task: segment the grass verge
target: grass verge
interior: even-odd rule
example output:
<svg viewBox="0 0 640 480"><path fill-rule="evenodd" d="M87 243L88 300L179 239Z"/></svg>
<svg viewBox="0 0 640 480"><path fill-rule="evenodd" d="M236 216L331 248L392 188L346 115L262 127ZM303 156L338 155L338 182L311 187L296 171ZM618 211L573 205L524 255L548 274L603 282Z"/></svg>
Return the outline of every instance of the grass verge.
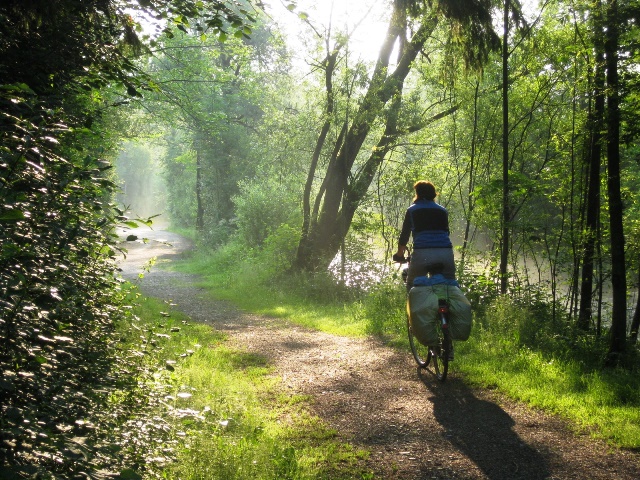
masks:
<svg viewBox="0 0 640 480"><path fill-rule="evenodd" d="M126 327L126 348L142 352L143 361L154 370L144 389L150 396L160 397L165 411L157 413L162 417L165 431L155 457L146 460L156 478L169 479L334 479L371 479L371 474L362 469L362 461L368 453L337 441L336 432L330 429L310 413L308 407L310 399L285 391L264 357L228 347L224 337L208 326L191 322L189 318L159 300L137 297L134 308L135 328Z"/></svg>
<svg viewBox="0 0 640 480"><path fill-rule="evenodd" d="M496 341L495 335L489 331L480 331L475 334L475 338L461 349L461 362L458 366L469 382L482 386L496 387L510 397L551 413L557 414L569 420L577 433L589 433L593 436L605 440L614 446L640 450L640 383L636 373L621 369L595 369L576 358L561 358L507 341Z"/></svg>

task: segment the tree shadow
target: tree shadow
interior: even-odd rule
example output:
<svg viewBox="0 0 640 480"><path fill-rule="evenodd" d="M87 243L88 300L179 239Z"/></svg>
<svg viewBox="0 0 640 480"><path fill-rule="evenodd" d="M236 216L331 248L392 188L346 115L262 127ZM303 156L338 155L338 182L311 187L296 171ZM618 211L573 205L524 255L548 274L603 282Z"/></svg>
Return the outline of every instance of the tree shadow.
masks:
<svg viewBox="0 0 640 480"><path fill-rule="evenodd" d="M445 430L444 436L447 440L481 469L490 480L546 479L551 477L548 454L539 452L535 447L526 443L513 429L515 422L500 406L490 401L479 399L460 379L450 378L444 383L440 383L428 372L420 371L420 377L432 394L429 399L433 404L434 417Z"/></svg>

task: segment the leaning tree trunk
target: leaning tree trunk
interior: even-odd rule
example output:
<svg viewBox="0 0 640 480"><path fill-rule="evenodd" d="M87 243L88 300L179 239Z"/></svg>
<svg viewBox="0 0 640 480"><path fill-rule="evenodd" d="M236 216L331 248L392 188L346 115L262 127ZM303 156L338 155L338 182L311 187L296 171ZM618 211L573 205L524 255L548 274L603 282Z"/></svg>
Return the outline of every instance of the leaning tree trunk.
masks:
<svg viewBox="0 0 640 480"><path fill-rule="evenodd" d="M295 265L299 270L311 271L325 269L334 257L349 230L354 213L365 195L393 140L401 134L396 128L394 111L401 103L404 82L418 54L436 27L441 16L449 19L468 34L472 39L466 45L465 59L478 67L479 59L487 60L488 52L496 45L497 37L492 28L489 0L458 0L454 2L440 2L429 14L421 2L395 0L388 30L367 91L350 124L345 122L332 151L324 179L316 196L313 211L309 213L310 201L305 202L305 213L309 217L304 223ZM378 148L357 171L353 171L354 163L371 129L379 118L385 124L385 133L378 143ZM411 38L407 38L409 10L414 19L420 10L423 20ZM389 74L389 59L397 43L400 53L395 71ZM474 28L466 29L473 24L481 25L479 29ZM385 107L393 98L395 103L389 108Z"/></svg>
<svg viewBox="0 0 640 480"><path fill-rule="evenodd" d="M410 41L406 42L396 69L389 75L388 68L390 57L397 40L402 38L406 29L406 16L401 2L395 2L394 13L368 90L351 124L344 135L339 136L339 143L335 148L323 183L316 199L316 207L307 225L308 230L303 230L297 254L296 265L299 269L310 271L325 269L337 252L350 227L354 212L367 190L392 138L390 129L395 130L389 122L394 122L392 114L388 114L386 120L386 135L380 140L383 149L373 153L359 175L350 179L352 167L375 119L385 114L384 106L393 98L401 99L402 87L416 57L429 36L434 30L439 20L435 15L425 20Z"/></svg>

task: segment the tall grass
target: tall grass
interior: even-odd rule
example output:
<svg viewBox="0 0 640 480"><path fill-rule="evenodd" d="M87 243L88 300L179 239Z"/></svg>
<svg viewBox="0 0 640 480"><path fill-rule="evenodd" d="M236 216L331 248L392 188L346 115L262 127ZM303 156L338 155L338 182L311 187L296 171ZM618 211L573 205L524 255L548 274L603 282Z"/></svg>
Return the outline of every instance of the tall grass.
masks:
<svg viewBox="0 0 640 480"><path fill-rule="evenodd" d="M607 345L600 339L571 331L568 325L556 324L540 315L540 308L532 308L513 298L496 298L476 321L476 330L460 356L460 368L470 382L484 386L494 386L511 397L568 419L577 431L588 432L617 446L636 449L640 448L640 379L638 367L609 369L602 367Z"/></svg>
<svg viewBox="0 0 640 480"><path fill-rule="evenodd" d="M254 251L232 243L224 246L215 251L201 251L188 256L179 264L172 267L200 275L202 279L198 285L212 291L217 298L231 301L241 308L253 312L292 320L301 325L341 335L362 336L367 333L367 321L364 317L359 319L353 313L357 298L348 288L338 286L333 278L328 275L317 275L312 277L285 273L293 256L290 246L285 248L273 240L263 250Z"/></svg>

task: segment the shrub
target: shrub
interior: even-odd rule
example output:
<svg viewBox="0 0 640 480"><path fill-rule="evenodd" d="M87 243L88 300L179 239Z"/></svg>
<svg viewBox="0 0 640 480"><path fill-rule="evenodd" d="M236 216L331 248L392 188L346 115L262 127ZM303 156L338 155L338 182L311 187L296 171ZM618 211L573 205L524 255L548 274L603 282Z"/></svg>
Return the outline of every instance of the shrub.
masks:
<svg viewBox="0 0 640 480"><path fill-rule="evenodd" d="M267 177L263 182L255 181L240 183L241 193L233 198L236 209L236 218L239 239L248 246L253 247L261 246L271 233L275 232L281 225L297 225L301 223L298 205L299 201L292 191L274 180Z"/></svg>
<svg viewBox="0 0 640 480"><path fill-rule="evenodd" d="M406 327L406 288L399 278L392 276L388 276L373 287L361 301L363 315L368 319L368 333L376 335L403 335Z"/></svg>
<svg viewBox="0 0 640 480"><path fill-rule="evenodd" d="M120 469L131 458L113 454L114 444L103 440L130 413L124 409L105 415L105 404L132 378L126 375L127 367L117 367L118 342L113 323L123 318L122 299L115 276L116 236L113 231L118 222L138 226L124 217L122 212L105 202L117 187L108 177L109 163L89 155L92 138L86 130L67 128L65 112L50 109L24 86L5 86L0 91L0 202L0 373L0 470L4 478L75 478L92 476L100 469ZM85 145L82 157L67 142Z"/></svg>

